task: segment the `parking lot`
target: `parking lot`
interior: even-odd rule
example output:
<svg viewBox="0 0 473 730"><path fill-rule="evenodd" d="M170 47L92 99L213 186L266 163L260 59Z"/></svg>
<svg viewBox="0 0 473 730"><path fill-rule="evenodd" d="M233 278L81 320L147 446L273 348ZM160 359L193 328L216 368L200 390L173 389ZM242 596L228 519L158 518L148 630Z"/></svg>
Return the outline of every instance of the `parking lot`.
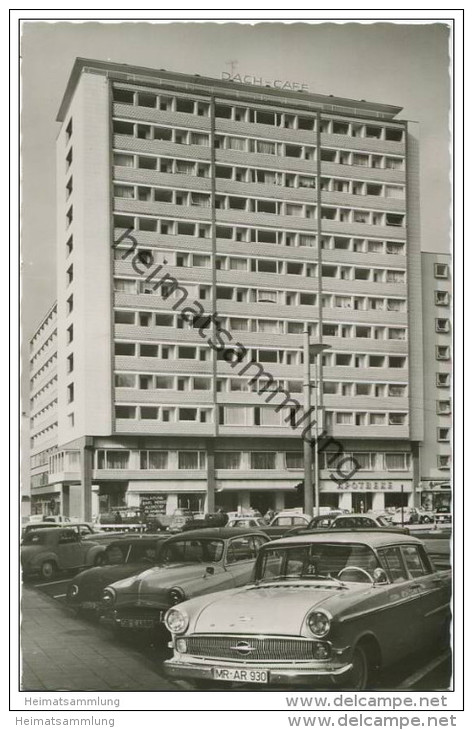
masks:
<svg viewBox="0 0 473 730"><path fill-rule="evenodd" d="M166 656L166 648L153 646L149 641L137 642L136 637L118 637L105 626L77 617L65 603L66 586L69 581L68 577L50 581L30 581L23 586L22 599L22 645L23 663L22 686L23 691L47 690L60 691L193 691L192 685L185 680L171 679L165 676L162 664ZM375 689L379 691L396 689L429 691L449 689L451 680L451 652L440 652L433 646L430 651L394 666L379 676ZM243 685L241 691L268 691L267 688ZM223 682L219 689L227 690L231 688Z"/></svg>

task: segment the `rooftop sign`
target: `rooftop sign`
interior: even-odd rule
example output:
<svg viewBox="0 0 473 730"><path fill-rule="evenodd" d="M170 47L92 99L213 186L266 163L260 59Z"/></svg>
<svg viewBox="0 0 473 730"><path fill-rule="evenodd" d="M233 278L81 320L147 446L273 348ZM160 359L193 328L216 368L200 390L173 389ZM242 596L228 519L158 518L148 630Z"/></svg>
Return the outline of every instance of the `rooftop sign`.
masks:
<svg viewBox="0 0 473 730"><path fill-rule="evenodd" d="M297 90L309 92L309 85L295 81L275 79L267 79L249 74L244 75L237 73L233 74L228 72L222 72L221 79L225 81L229 81L242 84L247 84L264 87L270 87L275 89L297 91Z"/></svg>

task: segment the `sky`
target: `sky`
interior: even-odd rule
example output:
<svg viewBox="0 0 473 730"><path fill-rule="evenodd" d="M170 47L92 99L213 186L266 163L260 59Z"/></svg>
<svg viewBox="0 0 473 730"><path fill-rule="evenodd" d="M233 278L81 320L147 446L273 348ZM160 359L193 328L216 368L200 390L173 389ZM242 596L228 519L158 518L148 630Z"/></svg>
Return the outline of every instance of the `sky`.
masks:
<svg viewBox="0 0 473 730"><path fill-rule="evenodd" d="M450 87L449 28L446 23L380 22L376 23L268 22L249 24L243 21L151 23L127 21L117 23L95 22L52 22L30 21L23 24L21 45L22 69L22 307L23 339L27 341L55 298L55 140L58 130L56 116L74 60L78 56L219 78L233 67L234 72L307 84L311 92L389 104L404 107L399 117L420 122L421 150L420 162L422 250L446 252L450 247L450 164L449 143Z"/></svg>

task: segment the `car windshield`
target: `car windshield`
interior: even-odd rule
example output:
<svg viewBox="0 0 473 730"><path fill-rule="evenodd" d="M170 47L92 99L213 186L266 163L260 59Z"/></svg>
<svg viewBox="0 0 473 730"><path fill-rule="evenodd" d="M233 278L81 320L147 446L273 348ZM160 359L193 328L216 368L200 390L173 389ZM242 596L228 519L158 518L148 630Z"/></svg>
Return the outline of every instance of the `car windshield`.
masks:
<svg viewBox="0 0 473 730"><path fill-rule="evenodd" d="M167 544L163 549L160 556L160 561L164 562L183 563L194 563L219 562L222 558L224 545L222 540L198 539L185 539Z"/></svg>
<svg viewBox="0 0 473 730"><path fill-rule="evenodd" d="M49 533L45 533L42 529L38 530L32 530L25 535L22 541L22 545L28 545L45 544L47 537Z"/></svg>
<svg viewBox="0 0 473 730"><path fill-rule="evenodd" d="M389 526L390 523L389 522L386 518L382 516L378 516L377 519L378 523L383 526Z"/></svg>
<svg viewBox="0 0 473 730"><path fill-rule="evenodd" d="M372 549L365 545L355 544L346 544L318 543L316 544L283 546L265 549L261 555L256 572L256 581L268 581L294 579L322 578L358 582L368 582L373 579L374 569L381 567L375 554Z"/></svg>

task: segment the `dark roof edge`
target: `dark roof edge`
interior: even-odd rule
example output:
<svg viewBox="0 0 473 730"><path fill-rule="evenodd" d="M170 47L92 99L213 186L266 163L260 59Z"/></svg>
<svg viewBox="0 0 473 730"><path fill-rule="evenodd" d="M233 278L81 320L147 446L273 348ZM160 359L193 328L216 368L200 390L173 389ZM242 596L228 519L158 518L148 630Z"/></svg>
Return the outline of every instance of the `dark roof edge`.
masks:
<svg viewBox="0 0 473 730"><path fill-rule="evenodd" d="M307 103L323 103L338 106L350 107L367 113L375 111L394 117L402 111L402 107L360 100L356 100L307 92L281 90L264 86L257 86L232 82L204 76L179 73L126 64L77 57L75 61L57 114L56 121L62 122L67 114L68 108L83 70L88 67L112 74L117 73L136 75L158 78L166 81L200 85L228 91L238 91L253 96L260 94L278 99L292 100L296 103L303 101Z"/></svg>

